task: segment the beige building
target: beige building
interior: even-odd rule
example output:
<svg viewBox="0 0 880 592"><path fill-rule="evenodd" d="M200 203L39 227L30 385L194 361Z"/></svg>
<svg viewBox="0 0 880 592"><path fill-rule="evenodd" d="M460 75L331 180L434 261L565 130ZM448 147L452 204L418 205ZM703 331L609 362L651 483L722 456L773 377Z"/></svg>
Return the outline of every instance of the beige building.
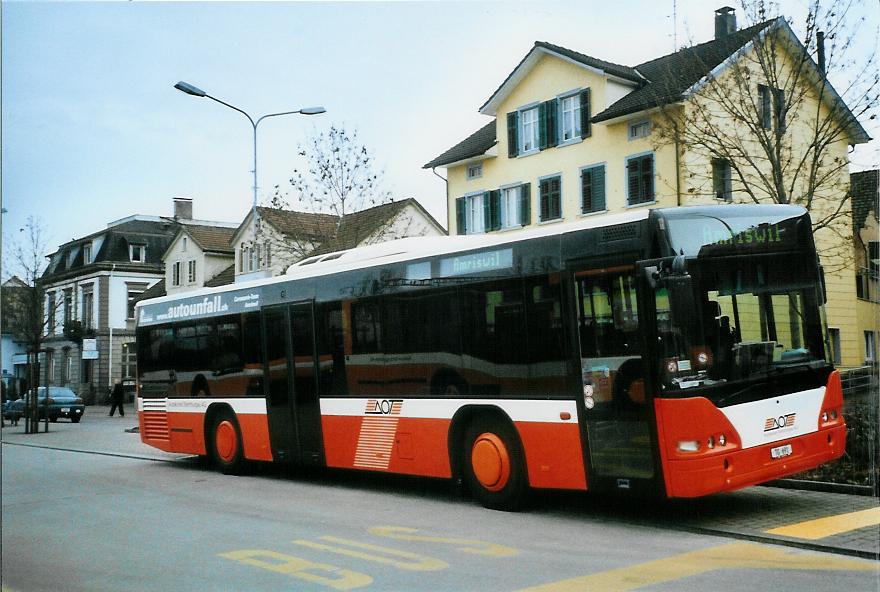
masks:
<svg viewBox="0 0 880 592"><path fill-rule="evenodd" d="M716 10L716 39L629 68L542 41L533 47L479 110L492 119L484 127L426 164L424 168L446 168L449 234L505 232L635 209L717 203L775 201L798 204L807 182L796 167L784 169L792 195L777 196L757 182L766 172L759 166L752 171L723 143L718 147L694 137L691 131L700 116L714 122L719 134L737 135L746 127L718 109L739 80L736 65L749 59L759 40L776 39L781 49L779 72L790 73L798 68L797 98L754 75L753 92L739 101L755 118L753 136L782 140L791 152L807 151L809 126L804 124L811 110L838 124L839 131L826 152L829 183L811 209L814 223L848 195L849 178L846 167L848 147L870 139L812 60L800 58L805 50L784 19L774 19L737 31L732 8ZM870 357L863 348L872 315L857 312L856 267L849 247L840 248L840 234L826 230L817 234L829 289L828 320L840 364L857 367ZM714 92L722 97L713 103L705 99ZM842 219L852 241L848 215ZM678 123L677 136L669 132Z"/></svg>

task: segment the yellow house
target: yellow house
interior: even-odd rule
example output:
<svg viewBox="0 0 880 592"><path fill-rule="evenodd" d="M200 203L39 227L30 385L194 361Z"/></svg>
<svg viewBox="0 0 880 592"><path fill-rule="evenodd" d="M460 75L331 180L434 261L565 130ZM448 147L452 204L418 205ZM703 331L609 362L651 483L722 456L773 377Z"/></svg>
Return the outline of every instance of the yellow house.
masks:
<svg viewBox="0 0 880 592"><path fill-rule="evenodd" d="M762 202L800 203L810 208L816 228L828 225L815 234L826 271L828 320L837 364L856 367L873 358L865 351L865 331L877 332L877 315L857 307L855 259L851 247L840 248L840 226L845 223L850 245L853 240L850 216L839 216L835 205L846 199L850 179L846 168L848 147L871 139L808 55L784 19L774 19L737 31L732 8L716 10L716 39L632 67L616 64L539 40L479 110L493 119L485 126L423 166L430 169L446 168L449 234L505 232L633 209L733 202ZM824 139L828 147L815 166L823 172L824 186L812 185L795 158L780 165L780 182L763 186L757 181L770 177L762 164L749 168L755 159L741 157L762 141L775 141L791 152L808 154L809 134L808 115L814 111L836 124L837 135ZM793 82L792 88L757 75L747 84L754 87L754 97L746 95L741 102L755 116L753 137L731 150L725 137L741 135L745 126L719 108L742 80L740 67L768 37L780 41L780 77ZM722 140L717 146L693 133L702 125L701 117L715 126L711 135ZM722 98L711 103L705 99L714 92Z"/></svg>

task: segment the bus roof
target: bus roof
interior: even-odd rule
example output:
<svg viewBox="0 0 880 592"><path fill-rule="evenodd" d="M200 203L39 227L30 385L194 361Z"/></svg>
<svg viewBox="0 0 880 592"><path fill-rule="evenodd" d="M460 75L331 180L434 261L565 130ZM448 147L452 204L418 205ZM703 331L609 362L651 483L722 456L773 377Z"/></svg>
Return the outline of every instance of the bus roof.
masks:
<svg viewBox="0 0 880 592"><path fill-rule="evenodd" d="M641 209L624 213L589 217L573 222L554 222L523 231L505 233L430 237L411 237L364 246L349 250L328 253L307 258L290 266L284 275L200 289L138 302L138 307L183 299L195 298L224 292L258 287L286 281L324 276L342 272L380 266L450 253L475 250L550 236L562 235L587 229L604 227L641 221L648 218L650 209Z"/></svg>

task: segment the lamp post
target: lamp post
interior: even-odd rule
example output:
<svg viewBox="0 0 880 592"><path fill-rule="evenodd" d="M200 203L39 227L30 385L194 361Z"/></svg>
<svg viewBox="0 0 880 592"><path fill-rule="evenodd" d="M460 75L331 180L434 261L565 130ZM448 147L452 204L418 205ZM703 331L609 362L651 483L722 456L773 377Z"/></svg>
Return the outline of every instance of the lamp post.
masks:
<svg viewBox="0 0 880 592"><path fill-rule="evenodd" d="M256 225L257 217L257 193L258 189L257 176L257 130L260 123L267 118L293 114L314 115L323 113L327 110L320 106L303 108L296 110L266 114L254 120L246 111L212 96L199 88L180 80L174 86L177 90L196 97L208 98L242 114L249 120L253 130L253 192L252 211L253 239L256 243L257 229Z"/></svg>

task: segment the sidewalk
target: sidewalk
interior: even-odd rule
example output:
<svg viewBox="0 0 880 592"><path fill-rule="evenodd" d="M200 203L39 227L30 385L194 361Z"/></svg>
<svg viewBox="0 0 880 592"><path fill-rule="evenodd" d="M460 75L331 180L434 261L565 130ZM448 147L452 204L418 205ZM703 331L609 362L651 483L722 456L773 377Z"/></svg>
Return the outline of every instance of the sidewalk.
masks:
<svg viewBox="0 0 880 592"><path fill-rule="evenodd" d="M128 404L125 408L126 414L123 418L117 414L112 417L108 417L109 405L99 405L87 406L80 423L75 424L63 418L54 423L48 422L48 433L45 433L45 422L40 422L38 434L25 434L25 420L20 420L17 426L11 426L7 420L0 431L0 441L4 442L95 453L132 456L154 460L172 460L185 458L189 455L167 453L142 443L138 431L128 432L139 425L134 404Z"/></svg>

